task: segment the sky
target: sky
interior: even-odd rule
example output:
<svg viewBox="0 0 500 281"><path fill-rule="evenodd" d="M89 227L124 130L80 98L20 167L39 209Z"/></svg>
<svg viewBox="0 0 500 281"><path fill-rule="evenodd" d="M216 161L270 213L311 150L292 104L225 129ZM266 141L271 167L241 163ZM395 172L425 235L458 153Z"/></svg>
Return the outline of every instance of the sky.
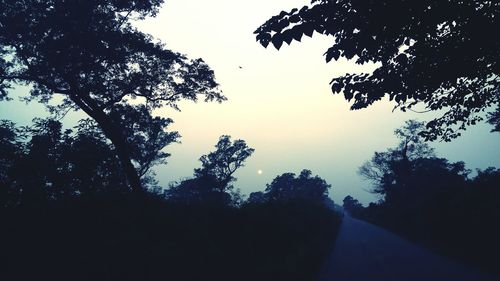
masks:
<svg viewBox="0 0 500 281"><path fill-rule="evenodd" d="M168 108L159 110L156 114L172 118L175 122L170 128L182 134L181 143L169 145L165 150L172 154L167 165L156 167L157 178L162 186L192 175L193 169L201 166L197 158L212 151L220 135L229 135L236 139L243 139L256 151L235 175L238 179L235 184L244 194L265 189L265 185L278 175L287 172L299 173L303 169L309 169L332 185L331 195L338 204L347 195L352 195L364 204L378 199L367 191L371 185L357 174L357 169L377 151L383 151L398 144L392 132L409 119L430 120L436 113L424 114L392 112L393 105L387 101L381 101L364 110L349 111L350 104L340 95L332 94L329 85L331 78L347 73L372 70L375 66L371 64L361 66L345 60L327 63L322 55L332 43L333 39L314 34L313 38L304 37L301 43L293 42L290 46L284 45L279 52L272 47L264 48L256 42L253 31L268 19L282 11L305 5L310 1L296 0L252 1L230 0L167 0L157 17L136 23L138 28L165 43L168 48L186 55L191 58L203 58L215 72L217 81L228 100L222 103L180 102L181 112ZM485 123L470 128L459 138L450 143L431 143L438 155L453 161L464 161L470 169L500 166L500 134L489 132L491 127ZM28 124L32 117L43 115L43 108L36 104L25 105L19 102L2 102L0 106L0 118L13 120L21 124ZM69 123L80 117L77 112L67 117ZM27 89L18 87L15 94L22 95Z"/></svg>

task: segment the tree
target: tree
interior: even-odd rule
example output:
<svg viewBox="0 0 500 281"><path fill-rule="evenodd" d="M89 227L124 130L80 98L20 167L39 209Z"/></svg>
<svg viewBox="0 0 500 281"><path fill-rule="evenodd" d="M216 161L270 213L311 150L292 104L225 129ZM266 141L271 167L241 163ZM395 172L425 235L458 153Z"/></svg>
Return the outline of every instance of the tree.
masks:
<svg viewBox="0 0 500 281"><path fill-rule="evenodd" d="M209 175L205 176L190 178L183 180L177 184L171 184L166 192L166 197L170 200L180 203L189 205L200 204L212 204L220 206L231 204L231 195L227 192L218 188L219 184L215 178Z"/></svg>
<svg viewBox="0 0 500 281"><path fill-rule="evenodd" d="M268 199L266 194L264 192L258 191L259 192L254 192L250 193L249 197L246 202L250 204L261 204L267 202Z"/></svg>
<svg viewBox="0 0 500 281"><path fill-rule="evenodd" d="M32 86L28 100L35 100L47 105L50 111L60 118L71 109L81 109L98 124L104 134L112 143L131 188L136 191L142 191L140 176L144 170L138 166L145 164L146 169L151 165L152 155L141 155L142 159L135 166L131 158L137 157L142 146L154 146L157 152L162 141L148 139L151 134L156 134L162 126L169 122L156 120L153 127L139 128L151 124L145 120L153 120L152 111L163 106L169 106L178 109L177 102L183 99L196 101L201 96L207 101L221 101L225 99L218 90L213 71L200 59L191 60L180 54L169 50L162 44L132 26L131 19L137 20L156 15L163 0L128 1L114 0L109 1L101 0L32 0L18 1L0 0L0 99L8 99L8 90L18 84L26 84ZM48 102L56 95L62 96L62 102L56 106ZM136 143L138 131L149 132L141 136L141 144ZM142 118L131 126L127 117ZM135 98L133 105L128 102Z"/></svg>
<svg viewBox="0 0 500 281"><path fill-rule="evenodd" d="M466 168L463 162L450 163L447 159L435 157L433 150L418 134L423 128L423 123L410 120L403 127L395 130L395 134L401 141L397 147L383 152L375 152L374 156L360 167L359 174L366 179L370 180L373 185L371 191L382 196L381 201L382 206L392 208L391 212L399 212L408 211L411 215L424 205L429 204L427 210L442 203L443 198L450 198L452 193L463 187L470 171Z"/></svg>
<svg viewBox="0 0 500 281"><path fill-rule="evenodd" d="M0 208L6 205L11 201L12 193L11 184L12 186L12 179L10 175L10 172L12 168L16 163L23 152L20 145L20 131L13 122L6 120L0 120Z"/></svg>
<svg viewBox="0 0 500 281"><path fill-rule="evenodd" d="M301 201L318 202L323 203L328 195L328 191L331 186L323 179L318 176L311 177L312 174L310 170L302 170L300 174L297 176L293 173L285 173L276 177L270 184L267 184L265 192L265 196L267 200L274 201L288 202L289 201Z"/></svg>
<svg viewBox="0 0 500 281"><path fill-rule="evenodd" d="M12 121L4 120L0 120L0 189L8 180L7 170L10 168L20 152L18 148L19 148L19 130Z"/></svg>
<svg viewBox="0 0 500 281"><path fill-rule="evenodd" d="M428 144L424 142L420 134L424 128L424 123L413 120L408 120L403 127L399 128L394 131L395 135L400 141L396 148L388 150L384 152L375 152L371 160L366 162L360 167L358 172L362 177L371 181L374 185L373 192L379 194L384 195L388 192L386 188L388 183L396 182L399 184L407 180L412 168L412 162L417 159L422 158L434 157L434 151Z"/></svg>
<svg viewBox="0 0 500 281"><path fill-rule="evenodd" d="M120 168L120 162L116 155L113 151L109 141L105 138L102 132L94 121L90 119L80 120L74 131L68 131L68 141L61 148L61 163L68 166L64 169L68 184L65 188L74 191L76 194L85 196L97 194L105 192L123 192L126 185L126 176ZM145 185L150 184L144 177L141 182Z"/></svg>
<svg viewBox="0 0 500 281"><path fill-rule="evenodd" d="M139 105L133 106L125 104L114 105L114 107L109 114L112 119L121 121L123 134L127 137L128 150L131 158L134 162L139 175L143 180L153 166L159 164L166 164L166 159L171 155L161 150L170 143L177 141L180 136L177 132L167 132L166 128L174 122L171 118L153 117L145 105Z"/></svg>
<svg viewBox="0 0 500 281"><path fill-rule="evenodd" d="M244 166L245 160L254 153L254 149L249 147L244 140L239 140L231 141L231 136L223 135L215 146L216 150L200 157L200 161L203 167L194 169L194 177L182 181L178 184L171 185L167 191L167 197L174 200L190 204L204 202L208 202L225 205L233 203L238 204L241 199L238 190L234 191L231 182L236 180L233 175L236 170Z"/></svg>
<svg viewBox="0 0 500 281"><path fill-rule="evenodd" d="M348 212L350 215L357 216L363 211L363 207L361 203L356 199L355 200L352 196L348 195L343 200L343 206L344 210Z"/></svg>
<svg viewBox="0 0 500 281"><path fill-rule="evenodd" d="M359 64L370 62L377 63L378 68L371 73L349 74L334 78L331 82L332 92L337 93L342 92L348 101L354 100L351 109L365 108L386 96L395 103L395 108L423 112L414 109L419 105L427 111L446 110L443 115L427 123L427 129L423 134L428 141L441 138L447 141L460 135L458 131L483 119L480 113L491 106L499 104L499 71L500 43L494 35L485 31L498 29L500 3L485 0L463 1L404 1L313 0L311 6L280 13L270 19L255 31L257 40L266 48L271 42L278 50L285 41L288 45L294 40L300 41L303 35L311 37L314 32L333 37L335 42L324 54L327 62L341 58L352 59Z"/></svg>
<svg viewBox="0 0 500 281"><path fill-rule="evenodd" d="M122 192L127 189L126 178L120 168L120 163L110 144L91 120L81 120L75 130L63 130L61 122L51 119L35 119L31 126L17 128L14 123L4 120L0 122L0 192L0 206L21 204L28 205L35 205L45 201L80 196L91 196L98 193L109 192Z"/></svg>
<svg viewBox="0 0 500 281"><path fill-rule="evenodd" d="M223 190L232 182L236 179L232 176L236 170L244 166L244 161L253 154L254 150L253 148L249 148L244 140L236 140L232 142L230 136L224 135L220 137L218 142L215 146L216 150L199 158L203 167L195 169L194 174L196 178L207 176L212 176L217 181L219 186L218 189Z"/></svg>

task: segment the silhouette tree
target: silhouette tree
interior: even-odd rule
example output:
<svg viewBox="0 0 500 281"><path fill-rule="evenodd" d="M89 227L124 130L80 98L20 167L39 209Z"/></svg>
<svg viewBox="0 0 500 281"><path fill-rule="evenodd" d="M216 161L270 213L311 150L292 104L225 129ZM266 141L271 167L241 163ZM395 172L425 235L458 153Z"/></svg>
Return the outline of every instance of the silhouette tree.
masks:
<svg viewBox="0 0 500 281"><path fill-rule="evenodd" d="M120 167L120 162L116 155L113 151L110 144L94 121L90 119L79 120L79 124L75 128L75 132L69 131L69 137L67 142L61 149L61 163L65 163L68 167L65 171L65 177L69 180L66 189L73 190L76 194L84 196L92 196L96 194L107 192L118 192L126 190L126 177ZM143 184L148 186L149 182L143 177Z"/></svg>
<svg viewBox="0 0 500 281"><path fill-rule="evenodd" d="M259 192L254 192L250 193L249 197L246 202L250 204L261 204L267 202L268 200L267 194L261 191L257 191Z"/></svg>
<svg viewBox="0 0 500 281"><path fill-rule="evenodd" d="M74 130L63 130L61 122L51 119L35 119L32 126L18 128L13 122L2 120L0 124L0 186L1 206L14 205L36 205L53 200L83 196L93 196L97 194L122 192L128 190L126 178L121 169L119 160L113 151L112 147L94 121L87 119L81 120ZM146 186L151 186L151 172L147 172L144 182ZM146 150L155 148L144 147ZM147 150L143 154L148 155Z"/></svg>
<svg viewBox="0 0 500 281"><path fill-rule="evenodd" d="M362 204L356 199L349 195L350 196L346 196L343 200L343 206L344 210L348 212L350 215L357 216L362 212L363 208Z"/></svg>
<svg viewBox="0 0 500 281"><path fill-rule="evenodd" d="M480 113L490 106L499 104L499 71L500 43L493 34L484 31L498 29L499 4L493 1L480 0L468 1L363 1L341 0L313 0L311 6L280 13L270 19L255 31L257 40L266 48L271 42L278 50L285 41L288 45L294 40L300 41L303 35L310 36L315 32L333 37L335 42L324 54L327 62L341 58L353 59L359 64L370 62L378 63L376 70L371 73L349 74L334 78L331 82L332 92L337 93L342 92L347 100L355 100L350 109L366 108L386 95L396 103L395 108L416 111L417 105L423 106L425 111L445 110L444 114L428 123L424 136L429 140L441 138L447 141L459 135L458 131L483 119Z"/></svg>
<svg viewBox="0 0 500 281"><path fill-rule="evenodd" d="M285 173L276 177L266 188L265 193L268 201L279 201L284 202L293 201L324 202L328 195L328 191L331 186L323 179L318 176L311 177L311 170L302 170L300 174L297 176L293 173Z"/></svg>
<svg viewBox="0 0 500 281"><path fill-rule="evenodd" d="M98 124L104 134L112 143L130 187L137 192L142 190L140 177L158 158L152 155L140 155L143 147L155 147L150 151L159 151L161 145L171 140L175 136L159 134L158 138L148 139L157 134L162 126L170 122L165 120L160 121L150 116L153 110L163 106L169 106L178 109L177 102L183 99L196 101L200 95L207 101L221 101L225 99L218 90L213 71L200 59L190 60L183 55L169 50L162 44L133 27L130 21L156 15L163 0L129 1L114 1L94 0L87 1L43 0L10 1L2 0L0 4L0 99L8 99L8 90L18 84L27 84L32 87L28 100L35 100L47 105L50 111L60 118L71 109L81 109ZM56 95L62 95L62 102L55 106L48 102ZM128 123L131 117L138 118L133 126ZM131 162L134 157L137 161L138 167ZM127 104L132 99L136 99L133 104ZM152 124L147 121L155 120Z"/></svg>
<svg viewBox="0 0 500 281"><path fill-rule="evenodd" d="M244 161L254 152L254 148L249 148L244 140L236 140L232 142L230 136L224 135L220 137L218 142L215 146L216 150L199 158L203 167L195 169L194 173L195 177L212 176L218 183L218 189L223 190L232 182L236 179L232 176L236 170L244 166Z"/></svg>
<svg viewBox="0 0 500 281"><path fill-rule="evenodd" d="M62 131L62 123L53 120L35 119L32 127L28 127L24 129L25 133L32 136L25 145L25 152L20 158L13 170L13 177L15 180L16 189L20 191L20 202L29 206L37 205L49 199L54 195L54 191L61 188L61 171L59 168L64 164L60 159L60 153L64 144L65 144L68 133Z"/></svg>
<svg viewBox="0 0 500 281"><path fill-rule="evenodd" d="M423 123L409 120L402 128L395 130L395 135L401 140L398 146L385 152L375 152L374 156L360 167L359 172L362 177L371 181L373 185L371 191L382 196L380 206L390 209L390 212L397 213L401 216L405 214L412 216L418 212L431 209L443 203L444 198L450 199L452 194L464 186L470 171L466 169L463 162L450 163L447 159L434 157L433 149L419 137L419 133L423 128Z"/></svg>
<svg viewBox="0 0 500 281"><path fill-rule="evenodd" d="M358 172L362 177L371 181L374 185L372 192L383 195L387 193L386 184L390 182L396 181L400 184L407 179L412 168L412 161L419 158L434 157L433 149L419 136L424 129L424 123L413 120L408 120L403 127L396 129L394 133L400 141L397 147L393 149L389 149L384 152L375 152L371 160L366 162L360 167Z"/></svg>
<svg viewBox="0 0 500 281"><path fill-rule="evenodd" d="M20 132L13 122L6 120L0 120L0 208L6 205L11 201L12 193L11 187L12 183L10 172L12 168L16 163L23 152L20 148Z"/></svg>
<svg viewBox="0 0 500 281"><path fill-rule="evenodd" d="M186 203L192 203L209 202L226 205L231 203L238 204L241 198L238 192L233 191L233 187L230 183L236 180L233 175L236 170L244 166L245 160L254 153L254 149L249 147L244 140L239 140L231 141L231 136L223 135L215 146L216 150L200 157L202 167L194 169L194 177L182 181L178 184L171 185L167 191L167 197L174 200Z"/></svg>
<svg viewBox="0 0 500 281"><path fill-rule="evenodd" d="M19 152L18 150L19 144L18 145L19 137L19 130L15 126L13 122L6 120L0 120L0 184L6 182L8 178L7 171L16 159Z"/></svg>
<svg viewBox="0 0 500 281"><path fill-rule="evenodd" d="M125 104L114 105L114 107L108 115L114 120L120 120L122 125L122 131L127 138L128 150L131 158L139 175L143 180L153 166L159 164L166 164L166 159L171 155L161 150L170 143L177 141L180 136L177 132L168 132L165 130L173 121L171 118L153 117L145 105L141 105L133 106Z"/></svg>

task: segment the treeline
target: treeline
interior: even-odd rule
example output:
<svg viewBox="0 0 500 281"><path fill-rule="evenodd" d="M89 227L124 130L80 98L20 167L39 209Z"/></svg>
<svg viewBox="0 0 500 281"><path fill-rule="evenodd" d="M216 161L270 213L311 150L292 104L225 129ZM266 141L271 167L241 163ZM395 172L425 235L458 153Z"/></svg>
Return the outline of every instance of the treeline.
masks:
<svg viewBox="0 0 500 281"><path fill-rule="evenodd" d="M112 146L92 121L82 121L73 129L64 130L59 121L36 119L31 127L19 127L7 120L0 121L0 219L2 226L0 237L3 260L1 272L9 280L263 280L315 280L323 262L332 248L342 218L328 207L333 204L328 198L329 184L306 169L298 175L287 173L276 177L263 192L255 193L246 201L233 185L235 179L233 174L253 152L242 139L233 141L229 136L221 136L213 151L201 157L201 167L194 170L193 176L162 189L154 179L154 174L148 170L143 173L142 184L148 187L147 192L137 193L130 188Z"/></svg>
<svg viewBox="0 0 500 281"><path fill-rule="evenodd" d="M376 152L372 159L364 164L359 171L361 175L372 181L373 186L372 191L381 197L380 201L364 208L354 197L348 196L344 199L344 209L351 215L385 227L403 236L427 246L441 253L500 274L498 254L500 250L500 169L491 167L484 170L478 170L476 175L471 176L471 171L466 168L463 162L450 163L447 159L436 157L432 149L418 137L422 124L414 121L408 121L405 126L395 132L401 141L398 147L382 152Z"/></svg>

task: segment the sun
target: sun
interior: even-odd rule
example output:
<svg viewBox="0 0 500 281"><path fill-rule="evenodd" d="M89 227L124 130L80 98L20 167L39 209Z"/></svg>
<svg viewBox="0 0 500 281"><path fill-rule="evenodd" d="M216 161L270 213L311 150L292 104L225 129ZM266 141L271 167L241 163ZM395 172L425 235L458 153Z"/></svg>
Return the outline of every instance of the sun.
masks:
<svg viewBox="0 0 500 281"><path fill-rule="evenodd" d="M260 168L257 172L257 174L261 175L263 172Z"/></svg>

